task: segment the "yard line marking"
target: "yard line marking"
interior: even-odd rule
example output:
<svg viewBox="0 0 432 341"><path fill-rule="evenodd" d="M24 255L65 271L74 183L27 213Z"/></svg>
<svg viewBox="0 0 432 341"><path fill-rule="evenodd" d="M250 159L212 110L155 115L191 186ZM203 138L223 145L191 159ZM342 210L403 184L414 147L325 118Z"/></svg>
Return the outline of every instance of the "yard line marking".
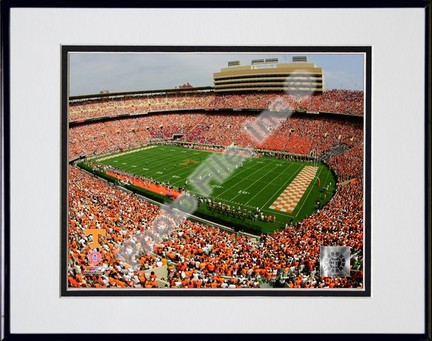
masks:
<svg viewBox="0 0 432 341"><path fill-rule="evenodd" d="M241 183L245 180L249 178L250 178L251 175L254 174L259 171L268 166L268 164L264 164L266 165L262 166L252 173L246 177L241 180L241 181L237 183L237 185ZM218 198L226 192L231 189L233 188L231 187L229 187L229 188L215 197L216 198ZM246 169L237 174L236 173L236 177L240 174L244 172L250 170L248 169L250 168ZM227 180L231 178L233 175L232 173L231 175ZM272 164L274 161L275 160L271 160ZM268 173L264 174L267 175ZM254 182L255 184L255 181Z"/></svg>
<svg viewBox="0 0 432 341"><path fill-rule="evenodd" d="M142 166L146 164L152 162L153 164L155 160L160 159L160 155L156 155L151 157L150 156L146 154L146 157L143 158L141 162L136 162L137 166ZM124 156L131 153L126 153L128 154L125 153L113 155L108 158L110 159L116 157L120 159L120 162ZM145 150L151 148L141 148L139 149L132 150L135 152L136 150L137 152ZM113 162L118 162L118 160L113 160ZM166 159L170 158L167 155ZM154 147L158 147L156 146L151 146ZM128 157L127 160L130 160Z"/></svg>
<svg viewBox="0 0 432 341"><path fill-rule="evenodd" d="M242 165L242 167L240 167L245 169L243 170L242 170L236 174L235 173L235 178L236 177L241 174L250 170L250 168L248 168L245 166L250 160L251 159L246 159ZM228 181L233 178L235 172L235 170L233 174L232 172L231 175L223 182L224 184L227 180ZM253 181L251 179L247 179L250 177L248 176L242 179L245 180ZM224 193L224 191L217 196L218 197ZM263 168L262 166L259 170ZM228 190L230 189L229 187ZM253 168L252 166L251 168Z"/></svg>
<svg viewBox="0 0 432 341"><path fill-rule="evenodd" d="M318 167L309 166L305 166L296 177L290 184L280 195L273 203L270 207L272 209L289 213L292 213L303 196L309 185L314 178L318 170Z"/></svg>
<svg viewBox="0 0 432 341"><path fill-rule="evenodd" d="M182 161L184 161L184 154L179 154L173 155L171 151L173 149L169 149L165 157L161 158L158 154L147 160L152 164L152 168L158 170L167 167L167 172L166 170L161 176L157 177L162 181L168 181L173 174L179 176L181 178L191 173L190 167L185 167L187 168L183 170L177 166ZM207 152L203 151L199 151L192 154L199 155L196 166L197 168L207 157ZM175 184L183 185L183 182L177 180L172 182L172 185L177 185ZM175 163L175 167L171 166ZM142 165L145 163L139 163ZM161 150L162 148L158 149ZM203 159L200 158L203 157Z"/></svg>
<svg viewBox="0 0 432 341"><path fill-rule="evenodd" d="M176 163L182 160L183 156L179 158L173 158L173 154L170 152L166 154L166 152L162 153L162 157L159 155L155 155L143 157L142 161L140 162L134 162L139 166L143 166L148 164L152 166L152 170L153 169L159 170L164 168L167 164ZM172 171L165 172L164 176L175 173L179 173L178 170L179 169L175 169ZM163 148L159 148L160 151ZM141 174L136 174L139 175Z"/></svg>
<svg viewBox="0 0 432 341"><path fill-rule="evenodd" d="M260 193L271 184L273 184L273 183L277 178L283 174L295 164L293 163L291 163L284 171L279 173L272 181L268 183L258 192L251 198L245 203L247 204ZM260 180L259 182L261 182Z"/></svg>
<svg viewBox="0 0 432 341"><path fill-rule="evenodd" d="M95 161L97 162L102 161L113 158L129 154L140 151L153 148L157 146L154 145L149 145L151 146L145 146L140 148L127 151L123 152L119 154L115 154L100 158L96 159Z"/></svg>
<svg viewBox="0 0 432 341"><path fill-rule="evenodd" d="M183 171L177 166L172 169L174 170L168 171L167 171L165 175L175 174L178 175L182 176L185 174L191 173L191 171L189 167L181 165L187 169L183 169ZM198 163L191 164L194 165L197 167L204 161L202 160L198 160L197 159ZM175 163L178 164L178 162L183 161L183 159L179 159L177 162L177 159Z"/></svg>
<svg viewBox="0 0 432 341"><path fill-rule="evenodd" d="M149 155L144 155L146 156L141 159L143 160L137 164L142 165L143 165L148 162L149 164L158 168L163 167L170 160L174 162L176 161L176 160L175 156L173 159L173 155L174 154L165 152L161 154Z"/></svg>
<svg viewBox="0 0 432 341"><path fill-rule="evenodd" d="M257 181L261 180L261 179L269 174L269 172L267 172L257 180L253 182L253 183L244 189L245 190L246 190L255 184L256 182ZM238 194L234 197L230 199L233 200L238 196L241 194ZM272 165L274 163L273 159L272 161ZM241 181L237 184L239 184L243 181ZM266 166L270 165L268 164L266 165L264 166ZM260 169L261 170L263 167L260 168ZM252 173L253 174L256 172Z"/></svg>
<svg viewBox="0 0 432 341"><path fill-rule="evenodd" d="M143 165L147 162L152 165L152 169L162 169L168 167L168 171L165 172L164 176L175 174L180 175L187 174L190 170L183 171L179 171L178 163L184 160L184 154L179 154L173 155L169 149L167 153L162 153L162 157L159 155L154 155L151 157L144 158L142 162L138 163L139 165ZM198 160L199 164L203 160ZM163 150L160 147L159 150ZM173 168L173 164L175 165Z"/></svg>
<svg viewBox="0 0 432 341"><path fill-rule="evenodd" d="M114 155L110 155L111 162L116 162L118 166L121 161L126 161L124 166L126 171L134 173L136 169L147 168L142 170L146 172L146 177L152 176L163 181L169 181L174 186L183 184L181 180L167 175L187 175L191 170L189 169L181 170L176 165L184 159L184 153L173 153L174 148L165 148L155 145L153 145L131 150L128 154L142 150L148 147L155 148L154 151L145 152L141 162L137 162L142 158L137 159L134 155L129 156L125 153L118 153ZM281 173L277 166L281 164L280 160L268 160L271 162L255 161L249 163L247 159L243 167L235 170L235 173L230 176L226 181L234 178L237 180L244 181L241 185L251 187L247 185L257 183L262 184L262 186L266 186L267 190L279 188L279 184L274 183L279 179L273 180L280 177ZM276 164L270 171L266 172L271 177L270 172L274 177L271 182L263 181L264 176L260 177L258 181L251 179L255 174L266 169L268 165L273 165L276 161ZM250 200L245 204L239 202L223 199L218 195L220 201L234 203L243 207L256 208L249 205ZM204 161L205 157L201 161L201 155L206 154L212 154L212 151L196 151L191 154L197 155L200 163ZM237 184L230 186L221 186L223 195L226 194L226 190L231 190ZM154 174L159 170L162 170L166 165L167 171L159 175ZM282 212L274 212L274 214L283 215L289 215L288 213ZM282 171L286 173L287 169L292 169L292 164ZM251 175L241 178L247 172L252 172ZM256 168L258 163L262 166L254 172L253 169ZM176 151L182 148L175 148ZM214 185L214 189L218 188ZM124 159L121 158L124 154ZM170 179L165 179L167 177Z"/></svg>

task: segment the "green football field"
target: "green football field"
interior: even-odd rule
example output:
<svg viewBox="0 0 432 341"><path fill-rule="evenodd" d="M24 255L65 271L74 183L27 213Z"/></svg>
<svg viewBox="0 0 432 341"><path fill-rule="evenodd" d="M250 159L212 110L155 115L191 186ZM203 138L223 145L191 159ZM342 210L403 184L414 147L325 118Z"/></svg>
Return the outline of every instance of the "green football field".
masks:
<svg viewBox="0 0 432 341"><path fill-rule="evenodd" d="M284 160L272 157L246 158L242 165L231 169L229 175L220 183L214 180L210 182L211 191L208 197L214 201L224 203L236 208L240 206L242 210L253 210L259 207L264 214L276 216L276 222L269 222L252 219L241 219L208 209L207 205L201 205L198 210L197 215L231 227L233 225L240 226L255 227L257 231L268 232L285 227L286 223L296 222L313 213L317 208L317 202L320 202L321 207L330 200L335 190L335 177L326 165ZM159 145L140 149L93 159L93 162L111 166L129 173L166 183L176 187L183 187L197 195L203 194L198 189L191 185L190 176L214 153L175 146ZM269 208L286 189L302 170L306 166L314 166L318 167L316 174L305 189L293 211L289 213ZM185 185L188 179L189 184Z"/></svg>

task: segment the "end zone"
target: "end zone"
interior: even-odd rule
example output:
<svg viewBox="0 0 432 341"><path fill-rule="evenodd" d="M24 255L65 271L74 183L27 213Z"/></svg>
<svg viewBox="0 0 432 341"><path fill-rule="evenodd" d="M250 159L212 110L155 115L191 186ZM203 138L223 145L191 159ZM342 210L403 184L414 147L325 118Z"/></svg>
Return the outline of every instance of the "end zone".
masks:
<svg viewBox="0 0 432 341"><path fill-rule="evenodd" d="M279 211L282 211L288 213L292 213L303 196L310 183L313 179L318 170L318 167L309 166L305 166L296 177L289 185L272 204L269 208Z"/></svg>

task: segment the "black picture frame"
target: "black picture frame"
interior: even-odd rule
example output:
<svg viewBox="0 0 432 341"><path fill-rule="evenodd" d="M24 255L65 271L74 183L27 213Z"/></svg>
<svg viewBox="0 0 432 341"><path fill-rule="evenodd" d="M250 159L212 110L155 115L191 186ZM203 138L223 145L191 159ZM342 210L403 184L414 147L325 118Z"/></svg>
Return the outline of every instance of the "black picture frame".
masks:
<svg viewBox="0 0 432 341"><path fill-rule="evenodd" d="M11 79L10 68L11 61L8 54L10 46L10 9L23 7L38 8L48 8L52 7L63 8L131 8L140 7L147 8L160 7L183 8L208 7L221 8L241 7L256 8L379 8L424 8L426 17L425 28L426 35L425 44L425 68L426 72L425 83L425 134L426 138L425 169L425 216L425 279L425 331L421 334L392 334L390 330L388 334L379 334L374 335L385 340L431 340L431 297L430 293L431 285L430 271L431 265L431 217L430 213L431 185L430 150L431 142L431 114L430 91L431 87L430 60L430 18L431 6L430 1L384 1L380 2L364 1L353 3L344 3L340 1L323 2L311 1L295 2L263 1L255 1L247 3L240 1L229 2L221 1L210 1L200 2L188 1L184 2L166 1L160 1L141 4L136 1L125 1L120 4L116 1L109 1L102 3L95 2L90 4L81 0L72 2L42 1L35 2L21 1L3 1L1 9L2 57L2 77L3 81L2 94L3 108L2 117L3 135L2 166L4 173L2 184L3 193L2 198L3 207L2 216L3 222L2 226L3 234L2 246L4 246L2 254L2 287L4 291L2 306L5 314L2 328L6 340L28 339L37 337L70 339L78 337L84 339L94 339L103 338L101 334L15 334L10 332L10 273L11 269L10 246L10 238L11 228L9 199L11 194L8 180L10 176L10 83ZM288 334L283 337L322 338L336 340L344 340L348 338L354 340L362 340L370 337L375 334L309 334L306 330L304 334ZM126 337L138 338L143 336L135 334ZM63 205L65 197L61 197ZM196 337L192 335L188 337Z"/></svg>

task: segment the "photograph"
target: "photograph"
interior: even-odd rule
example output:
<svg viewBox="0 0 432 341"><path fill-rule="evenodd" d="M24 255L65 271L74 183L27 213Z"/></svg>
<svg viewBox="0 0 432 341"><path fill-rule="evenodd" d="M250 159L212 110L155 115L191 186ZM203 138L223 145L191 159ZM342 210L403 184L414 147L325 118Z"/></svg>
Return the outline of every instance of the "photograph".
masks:
<svg viewBox="0 0 432 341"><path fill-rule="evenodd" d="M63 260L64 295L79 295L91 288L114 295L128 289L132 294L170 292L236 295L239 291L253 295L264 291L284 295L299 291L324 295L331 292L358 295L368 295L366 251L368 240L365 198L367 175L366 154L370 147L366 122L372 114L367 110L367 59L372 56L369 48L291 49L252 48L228 52L215 49L154 49L100 48L64 46L63 51L63 87L63 127L67 132L63 147L67 159L64 171L67 199Z"/></svg>

